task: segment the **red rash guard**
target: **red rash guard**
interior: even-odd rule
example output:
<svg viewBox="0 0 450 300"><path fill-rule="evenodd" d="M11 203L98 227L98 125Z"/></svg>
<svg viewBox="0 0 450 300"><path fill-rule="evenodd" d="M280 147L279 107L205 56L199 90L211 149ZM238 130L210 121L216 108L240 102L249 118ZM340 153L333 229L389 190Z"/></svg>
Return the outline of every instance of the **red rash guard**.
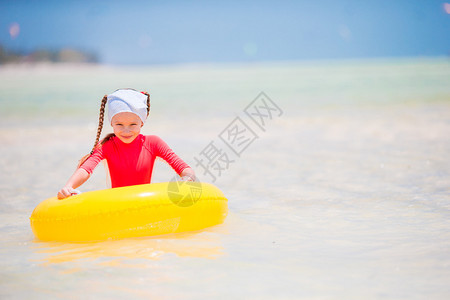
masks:
<svg viewBox="0 0 450 300"><path fill-rule="evenodd" d="M106 159L111 177L111 182L112 188L134 185L150 183L155 159L157 157L161 157L179 174L189 166L175 154L163 140L158 137L153 135L145 136L141 134L129 144L124 143L118 138L114 136L105 143L97 148L94 152L83 164L80 168L84 168L90 175L101 160Z"/></svg>

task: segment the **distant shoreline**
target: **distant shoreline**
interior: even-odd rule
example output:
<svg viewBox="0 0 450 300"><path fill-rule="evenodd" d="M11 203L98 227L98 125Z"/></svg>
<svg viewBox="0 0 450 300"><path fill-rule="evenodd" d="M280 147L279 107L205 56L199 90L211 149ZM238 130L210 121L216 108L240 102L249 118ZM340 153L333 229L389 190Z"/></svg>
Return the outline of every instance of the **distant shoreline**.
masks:
<svg viewBox="0 0 450 300"><path fill-rule="evenodd" d="M90 52L79 50L71 48L65 48L54 50L44 49L40 49L33 51L29 53L22 52L6 49L0 45L0 65L10 64L37 63L80 63L95 64L99 63L99 59L97 54Z"/></svg>
<svg viewBox="0 0 450 300"><path fill-rule="evenodd" d="M331 59L303 60L285 60L263 61L245 62L247 61L223 62L188 62L170 63L138 64L114 64L99 62L73 61L47 61L49 60L35 61L26 59L6 62L8 63L0 63L0 71L27 70L74 70L97 69L132 69L139 68L166 69L208 69L225 68L230 69L251 67L253 69L271 67L276 68L288 66L309 67L320 67L345 65L349 66L362 63L368 65L392 63L395 64L432 62L439 63L450 64L450 57L446 56L405 56L403 57L379 57L357 58Z"/></svg>

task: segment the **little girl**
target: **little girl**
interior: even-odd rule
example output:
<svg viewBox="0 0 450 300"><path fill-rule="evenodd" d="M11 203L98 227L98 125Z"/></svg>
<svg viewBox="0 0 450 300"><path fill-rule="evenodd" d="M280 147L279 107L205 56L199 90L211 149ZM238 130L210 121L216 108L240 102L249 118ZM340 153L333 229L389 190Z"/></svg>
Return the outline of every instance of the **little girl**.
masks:
<svg viewBox="0 0 450 300"><path fill-rule="evenodd" d="M145 136L139 133L147 118L150 110L150 97L148 93L129 89L120 89L109 95L105 95L102 99L97 134L93 149L89 154L82 158L77 169L64 186L58 193L58 199L66 198L76 193L75 189L84 183L88 179L99 162L105 159L109 170L112 188L149 183L151 179L155 158L160 157L167 161L172 168L181 176L184 181L195 181L195 172L169 148L167 144L157 136L151 135ZM108 135L99 143L104 117L105 104L108 104L108 117L114 132Z"/></svg>

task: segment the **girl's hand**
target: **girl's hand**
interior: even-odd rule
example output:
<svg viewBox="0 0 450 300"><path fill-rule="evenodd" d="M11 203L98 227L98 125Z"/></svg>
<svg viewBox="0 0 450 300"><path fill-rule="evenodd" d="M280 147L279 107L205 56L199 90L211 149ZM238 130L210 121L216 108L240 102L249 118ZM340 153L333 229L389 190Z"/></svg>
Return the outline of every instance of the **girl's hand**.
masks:
<svg viewBox="0 0 450 300"><path fill-rule="evenodd" d="M186 168L181 172L180 176L182 181L196 181L196 178L194 170L191 168Z"/></svg>
<svg viewBox="0 0 450 300"><path fill-rule="evenodd" d="M181 179L181 181L195 181L195 179L191 178L193 177L187 176L182 176Z"/></svg>
<svg viewBox="0 0 450 300"><path fill-rule="evenodd" d="M58 193L57 195L58 199L62 199L81 193L78 191L73 189L74 186L76 188L82 185L90 176L90 174L85 170L81 168L78 168L71 177L65 185Z"/></svg>
<svg viewBox="0 0 450 300"><path fill-rule="evenodd" d="M57 197L60 200L69 197L73 195L76 195L80 193L80 192L70 187L64 187L58 192Z"/></svg>

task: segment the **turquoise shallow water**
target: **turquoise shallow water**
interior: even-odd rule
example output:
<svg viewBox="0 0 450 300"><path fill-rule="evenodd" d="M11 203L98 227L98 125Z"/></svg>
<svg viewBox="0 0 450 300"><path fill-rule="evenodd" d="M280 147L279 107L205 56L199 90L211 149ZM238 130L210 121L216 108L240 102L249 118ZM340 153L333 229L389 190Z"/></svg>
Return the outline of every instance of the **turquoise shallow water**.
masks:
<svg viewBox="0 0 450 300"><path fill-rule="evenodd" d="M270 63L243 65L195 65L159 67L58 66L0 67L0 168L0 298L88 298L227 299L231 298L270 299L379 299L447 299L450 295L448 280L450 273L450 138L450 65L447 59L399 59L393 60ZM41 201L55 194L74 170L77 160L91 148L95 134L99 102L103 95L121 87L132 87L149 90L152 95L152 113L142 132L161 136L183 159L194 167L202 180L212 182L194 160L211 141L222 148L235 160L214 182L228 196L230 212L224 224L195 233L85 244L45 243L34 241L28 219L34 207ZM238 115L259 136L238 156L234 156L220 138L222 132ZM283 112L266 121L263 131L243 111L262 90ZM105 187L104 171L99 167L92 177L81 189L87 191ZM174 176L169 167L160 161L154 172L154 181L168 181Z"/></svg>

